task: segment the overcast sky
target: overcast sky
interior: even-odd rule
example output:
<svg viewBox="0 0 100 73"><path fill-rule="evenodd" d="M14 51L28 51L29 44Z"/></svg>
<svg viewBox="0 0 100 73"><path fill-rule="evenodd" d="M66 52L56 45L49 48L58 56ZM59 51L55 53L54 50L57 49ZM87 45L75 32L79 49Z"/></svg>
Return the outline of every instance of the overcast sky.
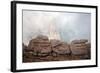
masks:
<svg viewBox="0 0 100 73"><path fill-rule="evenodd" d="M24 42L27 46L29 42L29 40L30 40L38 35L45 35L49 37L49 32L51 31L48 31L48 30L51 24L52 25L55 27L55 28L61 39L62 40L68 42L69 42L75 39L88 39L90 41L91 30L90 26L91 28L91 14L87 13L82 13L66 12L48 12L44 11L46 12L42 11L25 11L24 9L23 14L23 44Z"/></svg>

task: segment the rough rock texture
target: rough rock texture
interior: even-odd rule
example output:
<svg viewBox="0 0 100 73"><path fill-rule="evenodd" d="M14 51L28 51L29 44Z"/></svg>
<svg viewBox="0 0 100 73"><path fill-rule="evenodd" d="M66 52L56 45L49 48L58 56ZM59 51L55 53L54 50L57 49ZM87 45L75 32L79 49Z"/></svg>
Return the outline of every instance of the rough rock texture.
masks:
<svg viewBox="0 0 100 73"><path fill-rule="evenodd" d="M65 42L60 41L62 40L57 40L55 39L49 40L47 36L40 35L35 38L29 41L29 45L27 46L23 44L22 43L23 49L23 61L24 63L29 62L37 62L52 61L58 61L71 60L75 60L90 59L91 57L91 43L87 42L89 41L85 39L75 40L73 40L70 44Z"/></svg>
<svg viewBox="0 0 100 73"><path fill-rule="evenodd" d="M53 51L52 55L55 56L59 55L70 54L71 52L68 44L64 42L62 42L58 40L51 40L50 43L51 41L52 53Z"/></svg>
<svg viewBox="0 0 100 73"><path fill-rule="evenodd" d="M34 40L33 38L29 43L28 48L33 49L33 53L36 55L40 56L44 56L48 55L51 51L51 48L50 43L48 39L48 37L41 35L37 36Z"/></svg>
<svg viewBox="0 0 100 73"><path fill-rule="evenodd" d="M88 50L90 46L90 45L87 44L88 41L84 39L85 40L80 39L82 40L75 40L71 42L70 46L71 52L72 50L72 54L77 55L87 55L88 54Z"/></svg>

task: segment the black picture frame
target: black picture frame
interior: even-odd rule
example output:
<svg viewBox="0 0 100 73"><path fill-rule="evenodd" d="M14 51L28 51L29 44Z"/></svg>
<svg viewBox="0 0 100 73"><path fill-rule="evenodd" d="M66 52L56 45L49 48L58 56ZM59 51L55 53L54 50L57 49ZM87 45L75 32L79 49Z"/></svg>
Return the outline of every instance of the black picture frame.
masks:
<svg viewBox="0 0 100 73"><path fill-rule="evenodd" d="M16 72L31 71L37 71L48 70L63 69L69 69L78 68L82 68L97 67L98 65L98 49L97 51L98 42L97 44L98 39L97 34L98 33L97 30L98 25L97 27L98 23L98 7L97 6L83 5L79 5L69 4L65 4L51 3L38 2L34 2L22 1L11 1L11 70L12 72ZM95 37L96 35L95 41L96 39L96 43L95 46L96 44L95 50L96 48L96 52L95 55L96 53L95 63L96 61L95 65L91 65L79 66L63 67L58 67L46 68L32 69L24 69L18 70L16 69L17 65L17 61L15 60L17 60L16 55L16 48L17 50L16 45L17 43L16 42L17 38L16 40L17 33L16 35L17 30L16 32L17 28L16 30L16 22L17 24L16 19L17 21L16 15L17 17L16 13L17 9L16 11L17 4L24 4L35 5L33 4L38 5L43 5L48 6L46 5L53 6L58 6L62 7L60 6L69 7L75 7L90 8L95 8L96 10L96 17L95 21L96 19L95 27L96 25L96 31L95 29L96 33Z"/></svg>

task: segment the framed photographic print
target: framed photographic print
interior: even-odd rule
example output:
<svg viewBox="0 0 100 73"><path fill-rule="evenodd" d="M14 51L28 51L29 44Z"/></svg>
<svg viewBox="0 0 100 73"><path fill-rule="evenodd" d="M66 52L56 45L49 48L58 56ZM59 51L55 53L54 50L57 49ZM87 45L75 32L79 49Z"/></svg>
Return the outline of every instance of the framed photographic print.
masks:
<svg viewBox="0 0 100 73"><path fill-rule="evenodd" d="M97 6L82 5L64 4L50 3L34 2L16 1L12 1L11 4L11 72L32 71L46 70L61 69L78 68L91 67L97 67Z"/></svg>

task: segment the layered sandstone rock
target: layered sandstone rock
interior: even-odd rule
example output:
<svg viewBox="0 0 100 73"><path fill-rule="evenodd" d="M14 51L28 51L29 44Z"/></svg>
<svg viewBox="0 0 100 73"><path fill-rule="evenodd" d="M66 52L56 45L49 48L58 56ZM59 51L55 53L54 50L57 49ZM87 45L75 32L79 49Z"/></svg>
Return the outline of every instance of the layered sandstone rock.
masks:
<svg viewBox="0 0 100 73"><path fill-rule="evenodd" d="M70 47L71 50L73 55L87 55L89 53L87 52L91 50L89 50L90 46L91 45L87 44L88 40L82 39L84 40L80 39L82 40L75 40L71 42Z"/></svg>
<svg viewBox="0 0 100 73"><path fill-rule="evenodd" d="M71 53L69 46L67 43L59 41L60 40L51 40L50 43L51 41L52 53L53 56L62 55L66 55Z"/></svg>
<svg viewBox="0 0 100 73"><path fill-rule="evenodd" d="M74 40L69 44L65 42L60 41L62 40L57 40L55 39L49 40L47 36L40 35L35 38L29 41L29 45L27 46L23 44L23 62L36 62L51 61L55 61L70 60L75 60L86 59L90 59L91 55L91 44L87 41L89 40L84 39L76 40Z"/></svg>
<svg viewBox="0 0 100 73"><path fill-rule="evenodd" d="M40 56L44 56L48 55L51 51L51 48L50 43L48 39L48 37L41 35L38 36L34 39L31 40L28 46L28 48L33 49L34 56L35 55Z"/></svg>

